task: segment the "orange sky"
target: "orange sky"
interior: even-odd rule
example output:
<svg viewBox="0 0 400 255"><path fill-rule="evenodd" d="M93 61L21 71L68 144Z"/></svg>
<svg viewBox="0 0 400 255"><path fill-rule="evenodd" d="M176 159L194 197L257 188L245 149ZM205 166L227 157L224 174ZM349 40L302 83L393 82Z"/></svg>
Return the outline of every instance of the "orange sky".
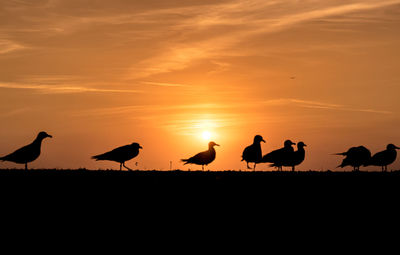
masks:
<svg viewBox="0 0 400 255"><path fill-rule="evenodd" d="M341 158L329 154L344 151L351 146L366 145L373 153L385 149L387 143L400 144L400 95L400 0L306 0L302 1L286 0L267 1L263 0L145 0L96 0L8 0L0 2L0 156L4 155L32 141L38 132L44 130L55 137L44 141L42 156L30 166L34 168L119 168L118 163L92 161L89 157L132 142L139 142L144 148L140 155L126 165L133 167L136 160L140 169L169 169L169 161L173 161L173 168L187 169L178 160L207 149L207 141L202 138L203 131L211 132L211 139L218 143L216 161L208 167L213 170L232 169L245 169L245 164L240 162L242 149L251 143L254 135L261 134L268 142L262 145L263 154L282 146L284 140L303 141L308 145L306 159L299 169L330 170L340 163ZM16 167L14 163L0 163L0 167ZM389 168L400 168L400 159ZM258 169L272 170L265 165Z"/></svg>

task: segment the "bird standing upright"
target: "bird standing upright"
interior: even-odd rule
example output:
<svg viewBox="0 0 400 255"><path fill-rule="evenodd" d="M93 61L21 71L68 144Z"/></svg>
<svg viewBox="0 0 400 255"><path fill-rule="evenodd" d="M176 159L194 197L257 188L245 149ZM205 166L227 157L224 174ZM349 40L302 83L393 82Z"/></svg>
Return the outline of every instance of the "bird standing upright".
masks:
<svg viewBox="0 0 400 255"><path fill-rule="evenodd" d="M25 164L25 170L28 170L28 163L29 163L35 160L40 156L41 152L41 145L43 140L48 137L52 138L52 136L42 131L37 136L35 140L30 144L25 146L6 156L0 158L1 161L8 161L21 164Z"/></svg>
<svg viewBox="0 0 400 255"><path fill-rule="evenodd" d="M278 168L278 171L283 169L282 168L282 167L287 159L290 158L291 155L294 151L292 145L296 145L290 140L286 140L284 143L284 147L280 149L275 150L263 156L260 162L261 163L268 163L266 162L272 163L271 166L274 166Z"/></svg>
<svg viewBox="0 0 400 255"><path fill-rule="evenodd" d="M264 142L265 144L265 141L261 135L257 135L254 137L253 144L248 146L244 149L244 150L242 154L242 160L240 161L246 161L247 167L249 169L251 169L248 164L249 162L253 162L254 163L254 167L253 169L255 172L256 166L256 164L260 162L262 158L261 142Z"/></svg>
<svg viewBox="0 0 400 255"><path fill-rule="evenodd" d="M400 149L400 148L396 146L393 144L388 144L386 150L377 153L373 155L371 159L368 163L368 165L378 166L382 166L382 171L387 171L387 166L391 164L395 161L397 156L397 152L396 149Z"/></svg>
<svg viewBox="0 0 400 255"><path fill-rule="evenodd" d="M207 151L203 151L188 159L183 159L180 161L185 162L184 165L188 164L192 164L201 165L202 167L203 172L204 170L204 165L207 165L214 161L216 157L216 152L214 148L214 146L219 146L219 144L214 143L216 142L211 141L210 143L209 141L208 147L209 147Z"/></svg>
<svg viewBox="0 0 400 255"><path fill-rule="evenodd" d="M298 150L291 153L287 153L287 155L284 159L283 162L283 166L292 167L292 171L295 171L295 166L299 165L304 161L305 157L305 151L304 147L308 146L302 142L298 142L297 145ZM277 165L273 164L271 165L277 167Z"/></svg>
<svg viewBox="0 0 400 255"><path fill-rule="evenodd" d="M144 149L137 143L132 143L132 144L119 147L103 154L97 155L92 157L92 159L96 159L96 161L103 160L114 161L120 163L120 171L122 170L122 166L123 166L130 171L132 170L125 165L125 162L134 158L139 154L139 149Z"/></svg>

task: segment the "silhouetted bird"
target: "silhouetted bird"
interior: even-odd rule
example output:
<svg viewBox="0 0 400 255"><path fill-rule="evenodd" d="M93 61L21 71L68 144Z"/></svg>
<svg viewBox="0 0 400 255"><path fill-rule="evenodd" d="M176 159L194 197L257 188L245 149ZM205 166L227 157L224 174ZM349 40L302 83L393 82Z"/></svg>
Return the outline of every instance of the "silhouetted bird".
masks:
<svg viewBox="0 0 400 255"><path fill-rule="evenodd" d="M287 159L291 156L294 151L292 145L296 145L290 140L286 140L284 143L284 147L280 149L276 150L273 151L263 156L262 161L261 159L260 163L273 163L270 165L272 165L278 168L278 171L283 169L282 168L282 167Z"/></svg>
<svg viewBox="0 0 400 255"><path fill-rule="evenodd" d="M366 166L369 162L371 158L371 153L366 147L362 146L357 146L359 147L353 147L351 148L346 152L334 154L336 155L340 155L345 156L345 157L342 162L338 167L352 166L354 171L359 171L360 166Z"/></svg>
<svg viewBox="0 0 400 255"><path fill-rule="evenodd" d="M8 161L21 164L25 164L25 170L29 169L28 168L28 163L33 161L37 159L40 155L41 151L41 145L44 138L51 137L49 138L53 137L45 132L40 132L32 143L19 149L12 153L4 157L0 158L0 160L4 161Z"/></svg>
<svg viewBox="0 0 400 255"><path fill-rule="evenodd" d="M308 146L302 142L298 142L300 143L297 143L297 151L291 152L293 153L288 153L286 158L283 161L283 166L290 167L292 167L292 171L295 171L295 166L299 165L304 161L305 157L305 152L304 147ZM274 164L273 164L270 165L276 167L278 166Z"/></svg>
<svg viewBox="0 0 400 255"><path fill-rule="evenodd" d="M391 164L396 160L397 154L396 149L400 149L400 148L396 146L393 144L388 144L386 148L386 150L376 153L370 160L368 164L369 165L377 166L381 166L382 167L382 171L387 171L387 166Z"/></svg>
<svg viewBox="0 0 400 255"><path fill-rule="evenodd" d="M260 143L263 142L265 143L265 141L261 135L257 135L254 137L253 144L251 145L246 147L243 152L242 155L242 160L240 161L246 161L248 170L249 169L251 169L248 164L249 162L253 162L254 163L254 167L253 170L255 170L256 166L257 163L261 161L262 157L262 152Z"/></svg>
<svg viewBox="0 0 400 255"><path fill-rule="evenodd" d="M184 165L188 164L192 164L201 165L202 167L203 172L204 170L204 165L207 165L214 161L214 160L216 156L216 152L214 148L214 146L220 146L214 142L209 142L208 147L210 148L206 151L203 151L188 159L183 159L180 161L185 162Z"/></svg>
<svg viewBox="0 0 400 255"><path fill-rule="evenodd" d="M122 166L129 170L132 170L125 165L125 162L134 158L139 154L139 149L144 149L137 143L132 143L132 144L119 147L111 151L98 155L92 157L92 159L96 159L96 161L103 160L114 161L120 163L120 171L122 170Z"/></svg>

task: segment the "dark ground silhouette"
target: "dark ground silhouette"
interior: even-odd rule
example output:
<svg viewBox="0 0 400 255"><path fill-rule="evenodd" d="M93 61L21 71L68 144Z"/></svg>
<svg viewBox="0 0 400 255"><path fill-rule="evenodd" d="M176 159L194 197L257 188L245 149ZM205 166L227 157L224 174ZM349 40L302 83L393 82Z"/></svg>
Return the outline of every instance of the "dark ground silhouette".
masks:
<svg viewBox="0 0 400 255"><path fill-rule="evenodd" d="M331 220L327 215L333 216L332 211L345 218L353 220L374 210L387 213L391 212L393 207L398 207L397 203L400 192L400 171L388 172L351 172L276 171L270 172L234 171L126 171L106 170L102 171L84 170L12 170L0 170L0 191L2 195L2 203L4 210L22 206L24 210L19 210L24 216L37 208L48 208L43 214L58 217L54 212L54 204L58 205L62 211L68 210L71 215L85 219L96 215L100 218L96 223L101 225L104 219L110 219L109 212L114 212L113 222L117 211L118 219L132 219L135 223L142 219L131 216L135 213L141 212L157 214L157 218L171 212L181 220L183 215L189 217L193 214L187 208L192 208L193 212L202 213L191 221L206 217L218 220L234 215L238 219L231 221L233 227L239 218L247 224L250 216L259 215L260 219L277 224L276 217L284 215L283 223L288 221L303 222L304 218L297 216L304 213L312 220L317 216ZM94 208L89 216L85 212L85 208ZM225 213L218 213L215 208L224 209ZM170 217L163 220L170 221Z"/></svg>
<svg viewBox="0 0 400 255"><path fill-rule="evenodd" d="M32 179L40 181L48 179L59 180L78 180L82 179L101 180L116 180L142 186L156 184L156 183L170 186L174 185L179 186L202 185L232 185L240 188L253 185L264 186L275 186L291 184L298 187L309 184L313 186L319 186L328 183L335 183L335 190L339 190L342 188L339 184L347 183L356 185L360 182L366 181L367 183L391 180L395 181L400 188L400 170L386 172L376 171L372 172L356 171L301 171L239 171L235 170L219 171L198 171L175 170L170 171L148 170L123 171L113 170L90 170L84 169L70 170L48 169L44 170L40 169L29 170L15 169L2 169L0 172L0 181L13 180L28 180Z"/></svg>

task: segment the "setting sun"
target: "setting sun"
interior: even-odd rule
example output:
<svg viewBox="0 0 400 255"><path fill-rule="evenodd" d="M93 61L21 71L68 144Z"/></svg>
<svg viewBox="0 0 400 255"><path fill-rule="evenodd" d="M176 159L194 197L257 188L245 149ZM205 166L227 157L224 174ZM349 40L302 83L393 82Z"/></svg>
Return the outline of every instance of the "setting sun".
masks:
<svg viewBox="0 0 400 255"><path fill-rule="evenodd" d="M211 139L211 133L208 131L204 131L202 134L202 138L205 140L207 140L207 141Z"/></svg>

